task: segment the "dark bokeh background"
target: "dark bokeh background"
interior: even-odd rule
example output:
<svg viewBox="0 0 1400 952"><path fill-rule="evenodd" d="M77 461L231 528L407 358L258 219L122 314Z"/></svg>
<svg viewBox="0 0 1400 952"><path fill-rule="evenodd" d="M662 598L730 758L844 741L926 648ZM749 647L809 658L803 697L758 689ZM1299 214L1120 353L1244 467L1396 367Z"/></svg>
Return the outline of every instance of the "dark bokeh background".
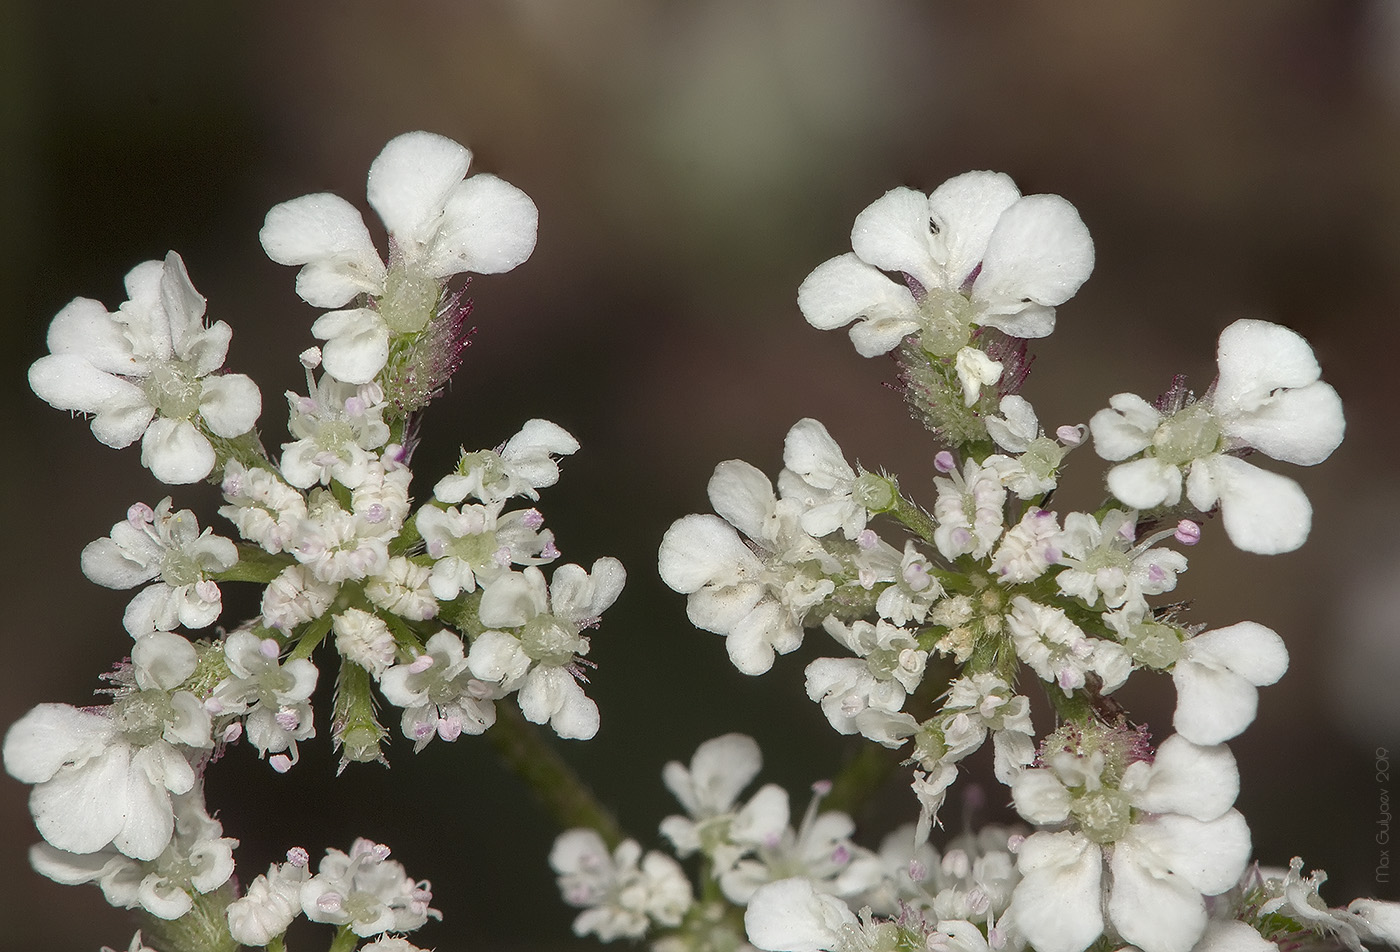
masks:
<svg viewBox="0 0 1400 952"><path fill-rule="evenodd" d="M1317 508L1317 527L1304 551L1270 560L1234 552L1212 525L1178 591L1215 626L1250 617L1279 629L1293 652L1293 671L1263 697L1259 722L1235 745L1259 857L1279 865L1296 853L1333 874L1327 898L1400 897L1400 886L1378 881L1376 745L1400 755L1400 588L1394 411L1400 240L1400 15L1393 0L978 4L599 0L518 2L147 4L0 2L0 281L6 313L3 325L7 642L0 723L45 700L83 704L103 670L130 645L118 619L129 594L99 590L81 577L76 554L136 502L164 495L128 452L98 447L82 424L44 407L23 384L52 314L77 294L119 304L124 272L175 247L217 318L236 329L229 364L263 385L265 437L277 444L314 312L292 294L293 272L265 260L256 233L272 203L330 189L361 205L367 164L393 134L424 127L470 144L477 164L528 191L542 212L538 250L519 271L475 283L477 335L453 390L433 409L417 464L425 491L458 450L497 444L532 415L556 419L584 443L541 505L570 561L620 556L632 581L593 642L601 735L565 752L645 844L670 808L657 772L710 735L744 729L765 744L772 778L796 789L835 770L846 751L801 690L801 668L821 639L758 680L729 668L720 639L688 627L682 601L655 578L654 547L673 518L706 508L704 485L715 462L737 456L776 472L785 430L802 415L821 418L851 456L927 486L931 447L883 383L891 366L857 357L843 334L813 331L796 312L795 287L816 263L846 250L853 215L894 184L928 188L969 167L1007 170L1027 192L1057 191L1075 202L1098 242L1098 269L1045 342L1027 391L1047 424L1086 420L1115 391L1158 392L1176 371L1208 384L1217 331L1237 316L1271 317L1307 334L1350 410L1348 442L1324 468L1297 473ZM361 834L392 843L412 874L432 879L447 920L416 937L443 950L575 947L544 860L553 831L479 739L393 752L394 768L357 767L336 783L323 737L290 777L278 777L240 748L214 770L208 787L249 877L295 843L316 852ZM124 949L131 929L93 887L61 888L27 871L26 789L5 777L0 782L0 945L7 949ZM1164 730L1174 695L1168 683L1127 690L1128 707ZM1091 505L1099 472L1089 452L1077 456L1060 505ZM897 790L861 820L874 831L904 819L912 801ZM174 490L176 501L210 518L217 498L201 487Z"/></svg>

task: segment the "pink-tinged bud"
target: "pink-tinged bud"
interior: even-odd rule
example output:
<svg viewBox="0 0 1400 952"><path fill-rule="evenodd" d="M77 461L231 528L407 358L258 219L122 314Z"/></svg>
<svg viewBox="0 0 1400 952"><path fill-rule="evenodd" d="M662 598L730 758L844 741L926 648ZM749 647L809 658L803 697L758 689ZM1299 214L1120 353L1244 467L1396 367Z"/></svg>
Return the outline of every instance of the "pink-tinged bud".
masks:
<svg viewBox="0 0 1400 952"><path fill-rule="evenodd" d="M454 716L439 718L436 730L439 737L448 742L454 741L461 735L463 727L461 719Z"/></svg>
<svg viewBox="0 0 1400 952"><path fill-rule="evenodd" d="M1085 426L1081 424L1074 426L1068 425L1060 426L1056 431L1057 438L1065 447L1076 447L1082 444L1085 436Z"/></svg>
<svg viewBox="0 0 1400 952"><path fill-rule="evenodd" d="M417 674L427 670L433 666L435 662L433 658L430 654L422 654L416 658L410 663L409 668L410 673Z"/></svg>
<svg viewBox="0 0 1400 952"><path fill-rule="evenodd" d="M234 721L227 726L222 735L222 743L229 744L236 742L243 734L243 728L242 723L238 721Z"/></svg>
<svg viewBox="0 0 1400 952"><path fill-rule="evenodd" d="M1197 523L1187 519L1183 519L1179 522L1174 535L1175 539L1186 546L1194 545L1199 542L1202 533L1201 526Z"/></svg>
<svg viewBox="0 0 1400 952"><path fill-rule="evenodd" d="M334 892L326 892L316 899L316 906L322 911L328 913L336 913L340 911L343 905L343 897Z"/></svg>
<svg viewBox="0 0 1400 952"><path fill-rule="evenodd" d="M434 733L436 728L434 724L427 722L421 722L414 725L412 732L415 741L424 739Z"/></svg>
<svg viewBox="0 0 1400 952"><path fill-rule="evenodd" d="M266 638L261 641L259 645L259 653L265 658L269 660L273 660L278 658L280 654L280 645L274 638Z"/></svg>
<svg viewBox="0 0 1400 952"><path fill-rule="evenodd" d="M209 579L205 579L195 583L194 588L196 594L204 603L215 603L220 601L220 591L216 582Z"/></svg>
<svg viewBox="0 0 1400 952"><path fill-rule="evenodd" d="M855 541L862 550L870 550L875 548L878 544L878 536L873 530L865 529L858 534Z"/></svg>
<svg viewBox="0 0 1400 952"><path fill-rule="evenodd" d="M852 855L849 849L843 845L839 845L832 853L831 860L839 866L845 866L851 861Z"/></svg>
<svg viewBox="0 0 1400 952"><path fill-rule="evenodd" d="M529 529L533 531L541 528L544 523L544 517L538 510L533 508L524 511L522 514L522 523Z"/></svg>
<svg viewBox="0 0 1400 952"><path fill-rule="evenodd" d="M1008 851L1013 854L1017 854L1026 840L1026 836L1021 834L1013 834L1008 838L1007 847Z"/></svg>
<svg viewBox="0 0 1400 952"><path fill-rule="evenodd" d="M948 473L956 470L956 461L953 455L950 451L944 450L938 452L934 459L934 463L935 469L942 473Z"/></svg>
<svg viewBox="0 0 1400 952"><path fill-rule="evenodd" d="M811 790L816 796L823 797L829 795L833 787L832 781L823 779L815 782L811 785Z"/></svg>
<svg viewBox="0 0 1400 952"><path fill-rule="evenodd" d="M129 507L127 514L127 520L133 525L139 528L144 524L151 524L154 520L154 513L151 507L144 503L138 502Z"/></svg>
<svg viewBox="0 0 1400 952"><path fill-rule="evenodd" d="M917 860L911 860L908 865L908 874L911 880L915 882L921 882L926 879L928 871L925 865Z"/></svg>
<svg viewBox="0 0 1400 952"><path fill-rule="evenodd" d="M561 555L560 551L555 545L553 541L549 541L541 551L541 557L550 560L556 559Z"/></svg>
<svg viewBox="0 0 1400 952"><path fill-rule="evenodd" d="M308 370L313 370L319 367L322 361L322 353L320 348L313 346L300 353L298 358L301 364Z"/></svg>
<svg viewBox="0 0 1400 952"><path fill-rule="evenodd" d="M274 717L275 722L284 730L290 732L295 730L299 727L300 719L298 712L289 707L282 707Z"/></svg>
<svg viewBox="0 0 1400 952"><path fill-rule="evenodd" d="M1117 533L1123 540L1131 543L1136 540L1136 525L1134 522L1124 521L1120 526Z"/></svg>
<svg viewBox="0 0 1400 952"><path fill-rule="evenodd" d="M272 769L280 774L284 774L289 771L292 765L291 759L287 756L283 754L276 754L269 758L269 765Z"/></svg>
<svg viewBox="0 0 1400 952"><path fill-rule="evenodd" d="M300 847L293 847L287 851L287 862L297 868L306 868L309 864L309 855L308 851Z"/></svg>
<svg viewBox="0 0 1400 952"><path fill-rule="evenodd" d="M203 709L212 716L218 716L225 712L225 705L216 697L212 695L203 701Z"/></svg>
<svg viewBox="0 0 1400 952"><path fill-rule="evenodd" d="M512 561L512 549L508 546L502 546L493 553L493 561L499 567L508 567Z"/></svg>
<svg viewBox="0 0 1400 952"><path fill-rule="evenodd" d="M390 443L385 446L380 461L387 471L394 471L405 466L408 454L406 449L403 445L396 443Z"/></svg>
<svg viewBox="0 0 1400 952"><path fill-rule="evenodd" d="M349 416L356 417L363 415L366 409L365 401L360 396L353 396L346 399L344 406L345 411Z"/></svg>

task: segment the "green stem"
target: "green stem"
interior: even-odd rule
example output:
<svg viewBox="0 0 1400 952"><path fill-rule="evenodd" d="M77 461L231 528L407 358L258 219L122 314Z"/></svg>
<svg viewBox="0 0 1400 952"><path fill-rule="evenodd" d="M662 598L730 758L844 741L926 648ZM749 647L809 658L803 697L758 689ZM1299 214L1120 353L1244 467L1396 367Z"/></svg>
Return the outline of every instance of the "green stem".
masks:
<svg viewBox="0 0 1400 952"><path fill-rule="evenodd" d="M865 743L857 755L845 765L832 781L832 789L823 802L823 808L853 814L886 782L905 755L897 750L892 750L873 743Z"/></svg>
<svg viewBox="0 0 1400 952"><path fill-rule="evenodd" d="M616 847L625 837L615 818L553 747L546 742L541 731L528 722L518 710L506 703L497 706L497 720L487 734L507 767L528 785L545 809L562 828L587 827L598 832L610 848Z"/></svg>
<svg viewBox="0 0 1400 952"><path fill-rule="evenodd" d="M355 934L348 925L342 925L338 930L328 949L328 952L354 952L360 937Z"/></svg>
<svg viewBox="0 0 1400 952"><path fill-rule="evenodd" d="M887 512L917 534L927 543L934 544L934 532L937 526L931 515L915 504L901 494L896 497L895 505Z"/></svg>

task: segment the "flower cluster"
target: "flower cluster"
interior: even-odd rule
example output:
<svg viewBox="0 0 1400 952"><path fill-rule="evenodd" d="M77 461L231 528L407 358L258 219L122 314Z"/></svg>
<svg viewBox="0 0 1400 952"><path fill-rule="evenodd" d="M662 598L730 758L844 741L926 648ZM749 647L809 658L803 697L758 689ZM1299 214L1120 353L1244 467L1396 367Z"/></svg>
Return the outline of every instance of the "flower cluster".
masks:
<svg viewBox="0 0 1400 952"><path fill-rule="evenodd" d="M129 655L107 676L109 703L93 707L41 704L9 729L2 748L7 772L33 787L30 805L42 842L31 853L36 870L62 883L96 882L110 902L163 921L223 921L238 944L264 946L278 939L298 914L351 931L379 952L414 948L398 937L435 915L428 886L408 879L383 846L359 840L347 855L332 849L313 877L299 849L235 896L233 846L204 805L203 773L225 748L244 739L278 772L290 770L325 720L313 710L313 694L328 664L336 684L328 731L346 763L384 759L381 704L401 710L399 728L415 748L486 731L497 720L497 704L514 694L524 717L568 738L590 738L599 728L599 712L582 688L590 631L621 593L626 574L615 558L551 569L561 555L535 504L580 444L558 424L533 419L495 448L467 451L421 504L411 497L411 457L421 411L456 369L465 340L468 304L450 282L457 274L506 272L527 259L535 244L536 208L524 193L491 175L466 176L470 153L452 140L418 131L393 139L370 167L368 198L389 231L388 263L380 258L354 206L333 195L309 195L273 207L260 237L271 259L302 266L296 290L311 305L343 308L318 317L311 331L325 343L302 353L307 391L287 394L290 440L271 456L254 430L262 400L249 377L220 372L231 337L227 323L203 324L205 306L177 254L137 266L126 278L130 299L113 313L81 297L58 314L49 331L49 350L29 371L34 392L57 408L91 413L97 438L115 447L143 439L142 461L160 481L177 484L209 479L222 487L227 534L217 534L166 497L153 507L140 502L81 555L83 572L101 586L137 590L124 615ZM221 628L223 587L241 582L262 587L258 616Z"/></svg>
<svg viewBox="0 0 1400 952"><path fill-rule="evenodd" d="M1289 885L1249 900L1249 828L1233 805L1239 782L1227 742L1254 721L1258 690L1284 676L1289 656L1278 634L1249 620L1213 628L1186 620L1181 605L1165 603L1214 513L1237 548L1262 555L1295 550L1308 536L1312 510L1297 483L1245 460L1253 452L1302 466L1323 462L1343 438L1343 411L1306 341L1289 329L1259 320L1238 320L1220 334L1217 378L1199 399L1178 380L1156 403L1120 393L1086 425L1062 425L1048 436L1022 390L1029 364L1027 340L1051 333L1057 308L1072 296L1093 269L1093 245L1075 209L1058 196L1022 196L1005 175L977 171L955 177L928 195L893 189L856 217L851 253L821 264L798 289L799 309L820 330L846 325L861 356L894 355L910 409L936 437L931 505L917 503L892 476L852 465L820 422L802 419L788 433L777 486L742 460L720 463L708 487L715 515L686 515L668 530L658 553L662 580L687 597L691 623L723 636L738 670L761 675L820 627L843 652L806 665L806 690L834 729L904 753L920 818L903 850L923 850L964 760L990 741L995 774L1032 832L998 840L1009 869L994 883L979 884L978 914L899 893L898 906L839 889L809 869L728 900L747 907L748 941L765 950L1020 949L1065 952L1133 946L1145 952L1248 948L1310 930L1360 948L1360 941L1399 942L1395 906L1360 900L1351 912L1332 910ZM1147 728L1131 726L1112 694L1137 671L1169 672L1178 692L1172 734L1154 748ZM1065 459L1088 438L1109 464L1106 501L1090 512L1049 508ZM724 863L727 803L709 809L678 844L717 843L706 855L720 869ZM1031 710L1044 697L1057 726L1038 737Z"/></svg>

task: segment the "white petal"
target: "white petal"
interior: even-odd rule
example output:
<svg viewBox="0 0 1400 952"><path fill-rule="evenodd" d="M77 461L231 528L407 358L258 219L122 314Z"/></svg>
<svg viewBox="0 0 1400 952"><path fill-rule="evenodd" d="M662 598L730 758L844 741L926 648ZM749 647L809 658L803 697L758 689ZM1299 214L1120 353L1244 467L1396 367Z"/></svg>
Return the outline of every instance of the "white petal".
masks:
<svg viewBox="0 0 1400 952"><path fill-rule="evenodd" d="M1219 374L1214 393L1215 404L1226 414L1249 408L1276 389L1304 387L1320 377L1320 368L1311 348L1302 336L1283 326L1255 319L1244 319L1233 323L1220 334L1217 350Z"/></svg>
<svg viewBox="0 0 1400 952"><path fill-rule="evenodd" d="M748 616L765 597L765 586L757 582L740 582L735 584L727 584L707 587L690 594L687 604L687 616L695 627L727 636L743 620Z"/></svg>
<svg viewBox="0 0 1400 952"><path fill-rule="evenodd" d="M1208 923L1204 934L1191 952L1276 952L1278 947L1273 943L1265 939L1254 929L1245 923L1234 920L1215 920Z"/></svg>
<svg viewBox="0 0 1400 952"><path fill-rule="evenodd" d="M1124 939L1136 944L1143 952L1189 952L1204 932L1207 919L1205 905L1200 893L1190 883L1162 868L1154 855L1146 853L1130 839L1115 844L1110 865L1113 876L1112 890L1108 904L1110 918Z"/></svg>
<svg viewBox="0 0 1400 952"><path fill-rule="evenodd" d="M144 392L136 385L94 367L85 355L66 353L42 357L30 366L28 376L31 389L40 397L56 409L85 412L96 412L115 398L139 395L144 399Z"/></svg>
<svg viewBox="0 0 1400 952"><path fill-rule="evenodd" d="M1184 878L1205 895L1216 895L1229 889L1237 883L1248 861L1251 848L1250 834L1244 818L1238 811L1231 809L1217 819L1203 822L1189 817L1171 814L1154 817L1134 824L1130 831L1132 839L1162 860L1168 869Z"/></svg>
<svg viewBox="0 0 1400 952"><path fill-rule="evenodd" d="M1107 485L1114 496L1129 506L1138 509L1148 509L1163 505L1173 505L1180 500L1182 483L1181 472L1177 467L1154 457L1146 457L1112 467L1107 476Z"/></svg>
<svg viewBox="0 0 1400 952"><path fill-rule="evenodd" d="M1234 757L1225 745L1199 746L1178 735L1172 735L1162 743L1151 766L1146 787L1131 798L1135 807L1153 813L1182 814L1200 820L1212 820L1222 815L1233 805L1239 790L1239 775Z"/></svg>
<svg viewBox="0 0 1400 952"><path fill-rule="evenodd" d="M775 504L773 488L767 476L755 467L741 460L728 460L717 465L707 487L708 496L716 512L732 525L757 542L767 541L769 517Z"/></svg>
<svg viewBox="0 0 1400 952"><path fill-rule="evenodd" d="M1101 410L1094 414L1089 424L1097 455L1106 460L1119 461L1135 455L1151 445L1155 432L1163 417L1157 409L1139 396L1129 393L1120 393L1110 398L1110 408Z"/></svg>
<svg viewBox="0 0 1400 952"><path fill-rule="evenodd" d="M261 412L261 395L256 383L248 376L241 374L225 374L206 378L203 382L203 388L199 409L200 415L215 435L227 438L237 437L249 431L255 424Z"/></svg>
<svg viewBox="0 0 1400 952"><path fill-rule="evenodd" d="M1028 821L1037 824L1053 824L1065 820L1068 816L1071 803L1071 798L1066 787L1049 769L1035 769L1021 772L1011 784L1013 800L1017 812Z"/></svg>
<svg viewBox="0 0 1400 952"><path fill-rule="evenodd" d="M9 728L4 739L3 758L6 771L21 783L36 784L49 780L66 764L79 765L108 749L116 730L109 718L64 704L46 703L37 706Z"/></svg>
<svg viewBox="0 0 1400 952"><path fill-rule="evenodd" d="M472 154L459 143L439 135L419 131L401 135L389 141L370 166L367 189L368 201L380 216L390 232L401 244L406 241L425 242L428 238L428 230L434 226L452 189L465 178Z"/></svg>
<svg viewBox="0 0 1400 952"><path fill-rule="evenodd" d="M1239 735L1254 721L1257 711L1258 690L1243 678L1229 671L1206 666L1184 658L1177 662L1171 673L1179 696L1172 724L1182 736L1198 744L1217 744Z"/></svg>
<svg viewBox="0 0 1400 952"><path fill-rule="evenodd" d="M729 810L745 787L751 782L761 769L762 757L757 743L747 735L732 733L706 741L697 748L690 765L689 782L695 793L695 801L698 807L717 813Z"/></svg>
<svg viewBox="0 0 1400 952"><path fill-rule="evenodd" d="M427 266L432 275L441 278L468 271L480 274L494 274L509 271L528 259L535 246L539 213L532 200L520 189L492 175L479 173L456 186L447 199L444 219L432 246L432 257Z"/></svg>
<svg viewBox="0 0 1400 952"><path fill-rule="evenodd" d="M1288 668L1289 658L1284 642L1275 632L1263 625L1250 621L1245 621L1230 626L1205 632L1188 641L1185 646L1188 657L1200 663L1227 668L1257 686L1271 685L1281 678Z"/></svg>
<svg viewBox="0 0 1400 952"><path fill-rule="evenodd" d="M1235 546L1245 551L1269 555L1293 551L1305 542L1310 531L1312 512L1311 505L1300 486L1292 479L1261 469L1237 458L1221 455L1196 464L1207 463L1219 494L1222 519L1227 535Z"/></svg>
<svg viewBox="0 0 1400 952"><path fill-rule="evenodd" d="M561 426L544 419L531 419L524 424L519 432L508 440L501 452L503 459L515 460L527 454L538 453L560 456L573 455L580 447L579 441ZM553 484L531 480L533 485L538 488Z"/></svg>
<svg viewBox="0 0 1400 952"><path fill-rule="evenodd" d="M134 553L111 538L102 538L85 545L80 557L81 568L85 576L96 584L115 589L126 589L150 580L160 574L159 560L153 560L154 564L144 563L133 557Z"/></svg>
<svg viewBox="0 0 1400 952"><path fill-rule="evenodd" d="M931 231L929 199L922 193L906 187L900 187L891 190L859 213L855 220L851 235L851 243L855 254L864 262L885 271L904 272L914 276L925 288L944 286L944 270L932 255L934 236Z"/></svg>
<svg viewBox="0 0 1400 952"><path fill-rule="evenodd" d="M82 766L61 771L48 781L35 787L30 798L30 809L39 832L47 842L60 849L76 853L90 853L103 848L119 834L126 820L129 805L127 791L131 749L124 744L115 744Z"/></svg>
<svg viewBox="0 0 1400 952"><path fill-rule="evenodd" d="M1024 842L1018 856L1018 865L1024 877L1016 887L1006 916L1040 952L1081 952L1104 931L1101 907L1102 850L1080 834L1067 832L1051 833L1037 832Z"/></svg>
<svg viewBox="0 0 1400 952"><path fill-rule="evenodd" d="M382 291L385 269L358 210L343 199L327 192L303 196L275 206L269 211L259 235L262 244L270 259L283 265L305 265L297 279L297 293L307 302L317 307L340 307L360 293L378 293Z"/></svg>
<svg viewBox="0 0 1400 952"><path fill-rule="evenodd" d="M860 318L870 321L887 321L907 327L889 346L894 346L901 337L918 329L918 311L911 292L876 269L864 263L854 254L845 254L829 260L815 268L801 284L798 291L798 305L806 320L814 327L825 330L838 328Z"/></svg>
<svg viewBox="0 0 1400 952"><path fill-rule="evenodd" d="M154 780L134 761L124 780L127 790L125 799L127 806L125 819L121 829L113 838L113 844L120 852L135 859L152 860L159 856L169 843L174 830L173 813L165 786Z"/></svg>
<svg viewBox="0 0 1400 952"><path fill-rule="evenodd" d="M140 367L133 355L131 344L118 324L99 301L78 297L61 309L51 322L47 335L47 345L52 354L77 354L98 370L113 374L133 375L140 372Z"/></svg>
<svg viewBox="0 0 1400 952"><path fill-rule="evenodd" d="M386 364L389 348L389 330L382 317L370 308L329 312L321 316L312 324L312 335L327 342L322 348L323 366L335 378L345 383L358 385L370 383Z"/></svg>
<svg viewBox="0 0 1400 952"><path fill-rule="evenodd" d="M740 672L750 675L762 674L771 668L776 653L789 653L801 643L801 629L796 629L796 639L792 637L792 625L786 621L782 607L772 600L762 602L733 626L726 640L726 648L731 661Z"/></svg>
<svg viewBox="0 0 1400 952"><path fill-rule="evenodd" d="M1057 195L1034 195L1022 198L1007 209L1000 217L988 243L981 270L973 285L972 298L997 304L1024 301L1054 307L1067 301L1089 277L1094 265L1094 245L1074 205Z"/></svg>
<svg viewBox="0 0 1400 952"><path fill-rule="evenodd" d="M1226 436L1240 444L1252 446L1272 458L1301 465L1314 465L1328 458L1340 443L1346 429L1341 399L1330 385L1318 381L1301 388L1282 391L1272 396L1256 409L1227 416L1223 429Z"/></svg>
<svg viewBox="0 0 1400 952"><path fill-rule="evenodd" d="M951 178L938 187L928 198L929 216L939 224L939 237L943 245L942 263L946 272L946 288L958 289L986 255L989 241L1003 213L1022 196L1011 178L1003 173L987 171L972 171Z"/></svg>
<svg viewBox="0 0 1400 952"><path fill-rule="evenodd" d="M829 489L855 478L855 473L847 463L839 446L820 421L808 418L800 421L791 428L785 438L784 447L784 462L787 467L818 488Z"/></svg>
<svg viewBox="0 0 1400 952"><path fill-rule="evenodd" d="M744 919L747 937L756 948L770 952L818 952L836 948L841 942L843 929L856 925L857 920L846 905L834 896L818 893L808 879L794 878L768 883L758 888L749 900Z"/></svg>
<svg viewBox="0 0 1400 952"><path fill-rule="evenodd" d="M188 420L172 420L161 416L152 423L143 437L141 461L160 482L174 485L193 483L205 478L212 470L216 459L214 451L207 438Z"/></svg>
<svg viewBox="0 0 1400 952"><path fill-rule="evenodd" d="M663 581L675 591L685 594L696 592L704 586L719 580L726 582L746 570L756 576L761 567L751 550L743 544L733 527L715 515L699 514L686 516L674 523L664 535L659 552L659 573Z"/></svg>

